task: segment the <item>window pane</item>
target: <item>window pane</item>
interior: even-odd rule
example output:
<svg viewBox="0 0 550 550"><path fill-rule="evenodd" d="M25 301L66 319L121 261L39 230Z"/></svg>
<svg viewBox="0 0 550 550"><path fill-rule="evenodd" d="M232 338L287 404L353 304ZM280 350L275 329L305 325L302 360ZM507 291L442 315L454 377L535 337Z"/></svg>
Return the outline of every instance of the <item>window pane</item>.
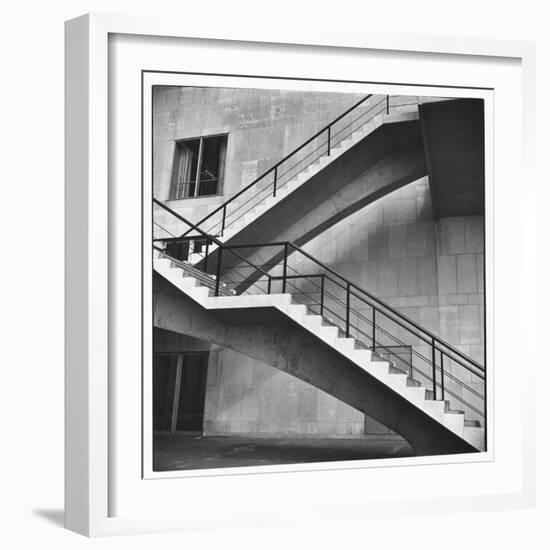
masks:
<svg viewBox="0 0 550 550"><path fill-rule="evenodd" d="M215 136L177 142L170 193L170 199L177 199L189 197L213 195L220 193L223 181L227 143L227 136ZM197 177L199 178L197 188Z"/></svg>
<svg viewBox="0 0 550 550"><path fill-rule="evenodd" d="M201 160L200 181L198 195L203 196L216 194L220 192L219 185L221 176L225 162L226 136L217 136L219 137L203 138L203 145Z"/></svg>
<svg viewBox="0 0 550 550"><path fill-rule="evenodd" d="M187 260L189 255L189 241L182 241L184 242L166 243L166 253L172 257L179 260Z"/></svg>
<svg viewBox="0 0 550 550"><path fill-rule="evenodd" d="M171 198L174 199L185 197L191 197L195 195L195 187L200 143L200 139L177 143L177 150L176 171L174 176Z"/></svg>

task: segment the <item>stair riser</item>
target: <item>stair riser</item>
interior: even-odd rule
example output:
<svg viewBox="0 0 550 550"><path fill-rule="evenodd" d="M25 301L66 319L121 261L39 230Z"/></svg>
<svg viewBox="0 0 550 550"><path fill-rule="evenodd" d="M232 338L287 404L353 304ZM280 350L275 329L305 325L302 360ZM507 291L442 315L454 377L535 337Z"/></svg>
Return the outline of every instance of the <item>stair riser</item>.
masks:
<svg viewBox="0 0 550 550"><path fill-rule="evenodd" d="M466 427L465 425L464 430L463 438L473 446L478 449L485 449L484 434L483 428L477 427Z"/></svg>
<svg viewBox="0 0 550 550"><path fill-rule="evenodd" d="M318 335L327 341L334 342L337 338L338 332L338 328L336 327L325 327L321 326L318 332Z"/></svg>
<svg viewBox="0 0 550 550"><path fill-rule="evenodd" d="M395 374L390 373L387 378L389 386L401 388L403 389L407 387L407 375Z"/></svg>
<svg viewBox="0 0 550 550"><path fill-rule="evenodd" d="M462 415L456 414L445 414L443 424L454 433L463 439L464 431L464 424Z"/></svg>
<svg viewBox="0 0 550 550"><path fill-rule="evenodd" d="M444 406L443 402L437 401L430 401L426 400L424 404L424 410L434 418L438 420L439 422L443 423L444 419Z"/></svg>
<svg viewBox="0 0 550 550"><path fill-rule="evenodd" d="M351 339L338 338L336 342L337 344L339 349L343 352L347 354L353 354L353 353L355 349L355 340Z"/></svg>

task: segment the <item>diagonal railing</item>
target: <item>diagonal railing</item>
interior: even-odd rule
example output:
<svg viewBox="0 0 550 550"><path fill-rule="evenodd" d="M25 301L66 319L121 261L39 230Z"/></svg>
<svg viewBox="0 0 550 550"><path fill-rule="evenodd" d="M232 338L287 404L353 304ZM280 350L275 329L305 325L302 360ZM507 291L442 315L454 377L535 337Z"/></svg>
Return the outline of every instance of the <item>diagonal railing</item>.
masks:
<svg viewBox="0 0 550 550"><path fill-rule="evenodd" d="M213 287L214 295L219 297L222 287L234 294L258 294L291 293L294 302L306 305L309 312L321 315L325 322L338 327L342 336L353 337L360 346L370 349L378 358L390 360L395 366L408 373L410 379L429 389L432 398L449 401L451 408L459 408L480 424L486 421L486 380L484 367L441 338L340 274L291 242L227 245L154 198L155 205L170 214L189 230L184 237L160 239L157 244L164 241L166 248L155 247L168 257L174 258L174 251L169 247L179 241L186 243L201 241L207 247L213 243L219 248L217 254L208 261L208 249L204 251L204 260L194 266L213 276L215 283ZM265 253L266 262L252 262L240 253L247 248ZM262 254L255 253L254 258L261 258Z"/></svg>
<svg viewBox="0 0 550 550"><path fill-rule="evenodd" d="M276 197L279 192L294 181L303 172L322 157L331 155L337 147L380 114L388 114L395 109L415 104L419 101L408 96L375 95L369 94L353 105L272 166L266 171L232 196L226 201L195 224L208 233L220 237L240 219L269 197ZM188 230L178 237L184 237L191 231Z"/></svg>

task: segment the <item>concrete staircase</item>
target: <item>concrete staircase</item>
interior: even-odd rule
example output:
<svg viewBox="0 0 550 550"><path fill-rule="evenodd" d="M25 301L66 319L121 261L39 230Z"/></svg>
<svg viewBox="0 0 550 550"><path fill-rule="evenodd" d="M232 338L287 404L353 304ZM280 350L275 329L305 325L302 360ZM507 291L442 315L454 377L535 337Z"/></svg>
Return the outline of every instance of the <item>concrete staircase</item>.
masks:
<svg viewBox="0 0 550 550"><path fill-rule="evenodd" d="M278 206L288 197L304 186L308 182L373 133L383 125L418 120L418 105L412 104L392 107L391 114L380 113L368 120L348 137L344 139L331 149L330 154L325 154L321 156L287 182L277 188L276 197L270 188L257 197L252 198L246 194L232 202L228 200L228 212L224 232L220 235L221 227L219 216L215 216L215 221L209 220L199 225L205 232L217 235L218 239L225 243L234 239L238 239L243 230L267 214L276 213ZM204 259L204 252L194 252L189 255L188 261L193 264L197 264ZM214 254L218 246L214 244L209 249L209 254ZM379 98L372 98L364 104L368 107L370 101L374 101Z"/></svg>
<svg viewBox="0 0 550 550"><path fill-rule="evenodd" d="M345 369L350 369L350 364L356 369L349 373L351 378L358 375L366 376L372 385L374 379L378 384L375 395L382 395L382 405L387 407L388 399L392 399L401 411L399 416L403 425L403 431L397 430L415 446L414 438L423 441L415 445L430 449L430 445L444 445L438 442L449 438L448 448L457 449L451 452L463 452L484 451L484 430L478 422L466 419L463 411L451 409L448 401L434 400L433 393L390 362L380 360L354 338L346 338L338 327L319 315L312 314L305 305L293 303L291 294L254 294L234 295L224 287L224 295L214 297L215 278L204 274L192 267L172 260L159 251L154 251L154 271L203 310L211 311L219 318L233 320L244 312L249 316L256 309L261 320L264 311L275 309L283 322L290 323L300 331L306 333L320 344L327 347L342 360ZM425 443L426 434L415 433L415 429L438 434L434 437L438 443ZM226 337L228 331L222 327L210 340L223 346L227 341L216 341L218 332ZM212 322L203 325L201 336L207 339ZM360 409L360 402L350 397L347 403ZM314 371L308 381L317 386ZM346 400L346 392L335 394L337 398ZM331 384L320 388L330 392ZM173 330L178 325L166 325ZM371 410L363 410L367 415Z"/></svg>
<svg viewBox="0 0 550 550"><path fill-rule="evenodd" d="M196 284L209 289L210 295L215 294L216 284L216 276L208 274L198 269L186 261L181 261L170 258L171 263L174 264L174 267L178 267L183 272L184 276L191 278L196 281ZM221 281L218 292L220 296L231 296L235 295L235 291L229 289L225 283ZM154 258L159 258L163 257L163 253L158 250L154 250Z"/></svg>

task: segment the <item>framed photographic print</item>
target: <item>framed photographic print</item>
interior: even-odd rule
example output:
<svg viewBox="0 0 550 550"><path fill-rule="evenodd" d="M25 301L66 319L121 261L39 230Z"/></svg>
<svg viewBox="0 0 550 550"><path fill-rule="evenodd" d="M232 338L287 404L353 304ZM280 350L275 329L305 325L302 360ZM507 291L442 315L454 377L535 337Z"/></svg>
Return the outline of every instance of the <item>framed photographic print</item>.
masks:
<svg viewBox="0 0 550 550"><path fill-rule="evenodd" d="M520 266L507 251L521 245L522 212L517 207L517 181L528 182L528 146L532 130L532 47L524 43L341 32L263 35L186 28L164 20L88 15L66 23L67 106L66 179L67 210L66 527L90 536L306 520L374 514L398 515L411 506L423 511L517 507L531 503L533 437L526 413L532 394L533 365L526 361L518 371L526 322L521 313L521 297L529 288Z"/></svg>

